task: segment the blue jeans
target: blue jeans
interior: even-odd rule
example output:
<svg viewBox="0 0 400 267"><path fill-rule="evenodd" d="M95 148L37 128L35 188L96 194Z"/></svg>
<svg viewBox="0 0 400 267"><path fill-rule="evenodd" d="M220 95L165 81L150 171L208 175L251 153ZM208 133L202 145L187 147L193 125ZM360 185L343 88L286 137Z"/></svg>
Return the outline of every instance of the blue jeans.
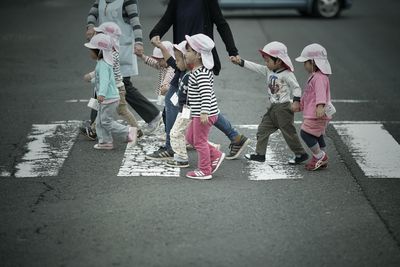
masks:
<svg viewBox="0 0 400 267"><path fill-rule="evenodd" d="M166 141L165 146L168 150L172 150L171 144L170 141L170 132L175 122L177 115L179 111L179 107L178 106L174 106L170 99L174 94L178 92L178 88L173 86L170 86L165 98L165 121Z"/></svg>
<svg viewBox="0 0 400 267"><path fill-rule="evenodd" d="M217 128L225 134L231 141L231 142L235 142L235 137L239 135L239 134L235 128L233 128L231 124L227 118L221 113L219 113L218 116L218 118L214 125Z"/></svg>

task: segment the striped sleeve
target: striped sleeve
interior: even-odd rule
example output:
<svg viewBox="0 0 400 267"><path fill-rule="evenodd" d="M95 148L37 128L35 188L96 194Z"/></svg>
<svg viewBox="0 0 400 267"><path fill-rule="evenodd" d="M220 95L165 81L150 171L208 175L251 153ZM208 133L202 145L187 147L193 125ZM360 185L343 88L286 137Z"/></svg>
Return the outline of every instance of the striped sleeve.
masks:
<svg viewBox="0 0 400 267"><path fill-rule="evenodd" d="M143 43L143 37L142 28L140 23L139 16L138 1L136 0L124 0L123 7L129 20L129 23L132 27L135 38L135 43Z"/></svg>
<svg viewBox="0 0 400 267"><path fill-rule="evenodd" d="M149 66L158 70L160 69L160 65L159 64L154 58L147 56L144 55L143 58L145 64Z"/></svg>
<svg viewBox="0 0 400 267"><path fill-rule="evenodd" d="M90 26L95 26L98 20L99 10L98 11L99 0L95 0L94 4L93 5L89 11L89 13L87 19L87 27Z"/></svg>
<svg viewBox="0 0 400 267"><path fill-rule="evenodd" d="M120 87L124 85L123 82L123 80L120 68L120 63L119 52L114 50L112 54L113 58L113 70L114 76L116 83L117 87Z"/></svg>

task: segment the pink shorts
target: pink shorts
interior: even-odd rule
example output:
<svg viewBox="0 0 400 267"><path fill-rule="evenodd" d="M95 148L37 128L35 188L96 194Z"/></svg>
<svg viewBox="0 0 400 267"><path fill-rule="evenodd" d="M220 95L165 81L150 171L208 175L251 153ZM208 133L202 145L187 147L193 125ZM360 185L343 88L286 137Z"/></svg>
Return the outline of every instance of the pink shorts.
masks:
<svg viewBox="0 0 400 267"><path fill-rule="evenodd" d="M302 124L301 127L302 130L316 137L320 137L320 136L325 134L325 131L329 121L328 119L304 119Z"/></svg>

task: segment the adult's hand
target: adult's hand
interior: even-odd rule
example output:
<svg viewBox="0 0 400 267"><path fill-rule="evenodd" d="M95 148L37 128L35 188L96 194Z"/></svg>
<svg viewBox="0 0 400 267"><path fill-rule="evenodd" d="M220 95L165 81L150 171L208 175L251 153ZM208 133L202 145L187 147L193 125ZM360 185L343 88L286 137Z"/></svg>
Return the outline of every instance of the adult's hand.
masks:
<svg viewBox="0 0 400 267"><path fill-rule="evenodd" d="M135 43L134 48L134 52L133 50L134 54L135 54L140 57L144 54L144 50L143 45L139 43Z"/></svg>
<svg viewBox="0 0 400 267"><path fill-rule="evenodd" d="M94 27L95 26L91 25L89 26L88 27L86 33L86 37L89 42L90 40L94 35L95 33Z"/></svg>
<svg viewBox="0 0 400 267"><path fill-rule="evenodd" d="M160 36L155 36L151 39L151 43L155 46L156 46L156 44L160 42Z"/></svg>

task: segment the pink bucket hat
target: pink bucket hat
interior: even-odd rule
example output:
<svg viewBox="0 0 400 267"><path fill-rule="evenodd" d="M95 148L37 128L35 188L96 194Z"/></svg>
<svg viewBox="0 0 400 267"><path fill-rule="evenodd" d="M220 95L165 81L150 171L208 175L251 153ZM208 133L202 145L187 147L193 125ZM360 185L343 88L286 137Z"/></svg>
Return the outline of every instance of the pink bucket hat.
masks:
<svg viewBox="0 0 400 267"><path fill-rule="evenodd" d="M94 49L98 49L102 52L104 60L109 64L112 66L113 64L112 48L113 48L111 37L108 36L102 33L93 36L89 42L84 44L87 48Z"/></svg>
<svg viewBox="0 0 400 267"><path fill-rule="evenodd" d="M122 32L120 28L116 23L112 22L105 22L103 23L97 27L94 27L94 30L97 32L103 33L111 37L112 39L114 48L118 51L119 51L119 39L122 34Z"/></svg>
<svg viewBox="0 0 400 267"><path fill-rule="evenodd" d="M327 53L326 49L322 46L316 43L314 43L305 47L302 52L300 56L296 58L296 61L301 62L305 62L309 60L314 60L315 63L322 73L328 75L332 74L332 72L330 64L327 58Z"/></svg>
<svg viewBox="0 0 400 267"><path fill-rule="evenodd" d="M259 50L262 56L263 55L267 55L281 59L286 66L293 72L294 68L290 58L288 55L287 48L283 43L275 41L273 41L264 46L264 48Z"/></svg>
<svg viewBox="0 0 400 267"><path fill-rule="evenodd" d="M173 45L175 49L176 49L182 53L183 54L185 54L187 52L186 47L187 41L185 40L179 43L180 44L175 44Z"/></svg>
<svg viewBox="0 0 400 267"><path fill-rule="evenodd" d="M214 63L212 51L215 45L214 41L209 37L203 34L198 34L191 36L185 35L185 38L192 49L201 54L202 61L204 66L208 69L210 70L214 67Z"/></svg>
<svg viewBox="0 0 400 267"><path fill-rule="evenodd" d="M175 58L173 47L174 47L172 43L169 41L162 41L162 43L172 57ZM156 46L153 50L152 57L157 59L161 59L164 58L162 51L158 48Z"/></svg>

